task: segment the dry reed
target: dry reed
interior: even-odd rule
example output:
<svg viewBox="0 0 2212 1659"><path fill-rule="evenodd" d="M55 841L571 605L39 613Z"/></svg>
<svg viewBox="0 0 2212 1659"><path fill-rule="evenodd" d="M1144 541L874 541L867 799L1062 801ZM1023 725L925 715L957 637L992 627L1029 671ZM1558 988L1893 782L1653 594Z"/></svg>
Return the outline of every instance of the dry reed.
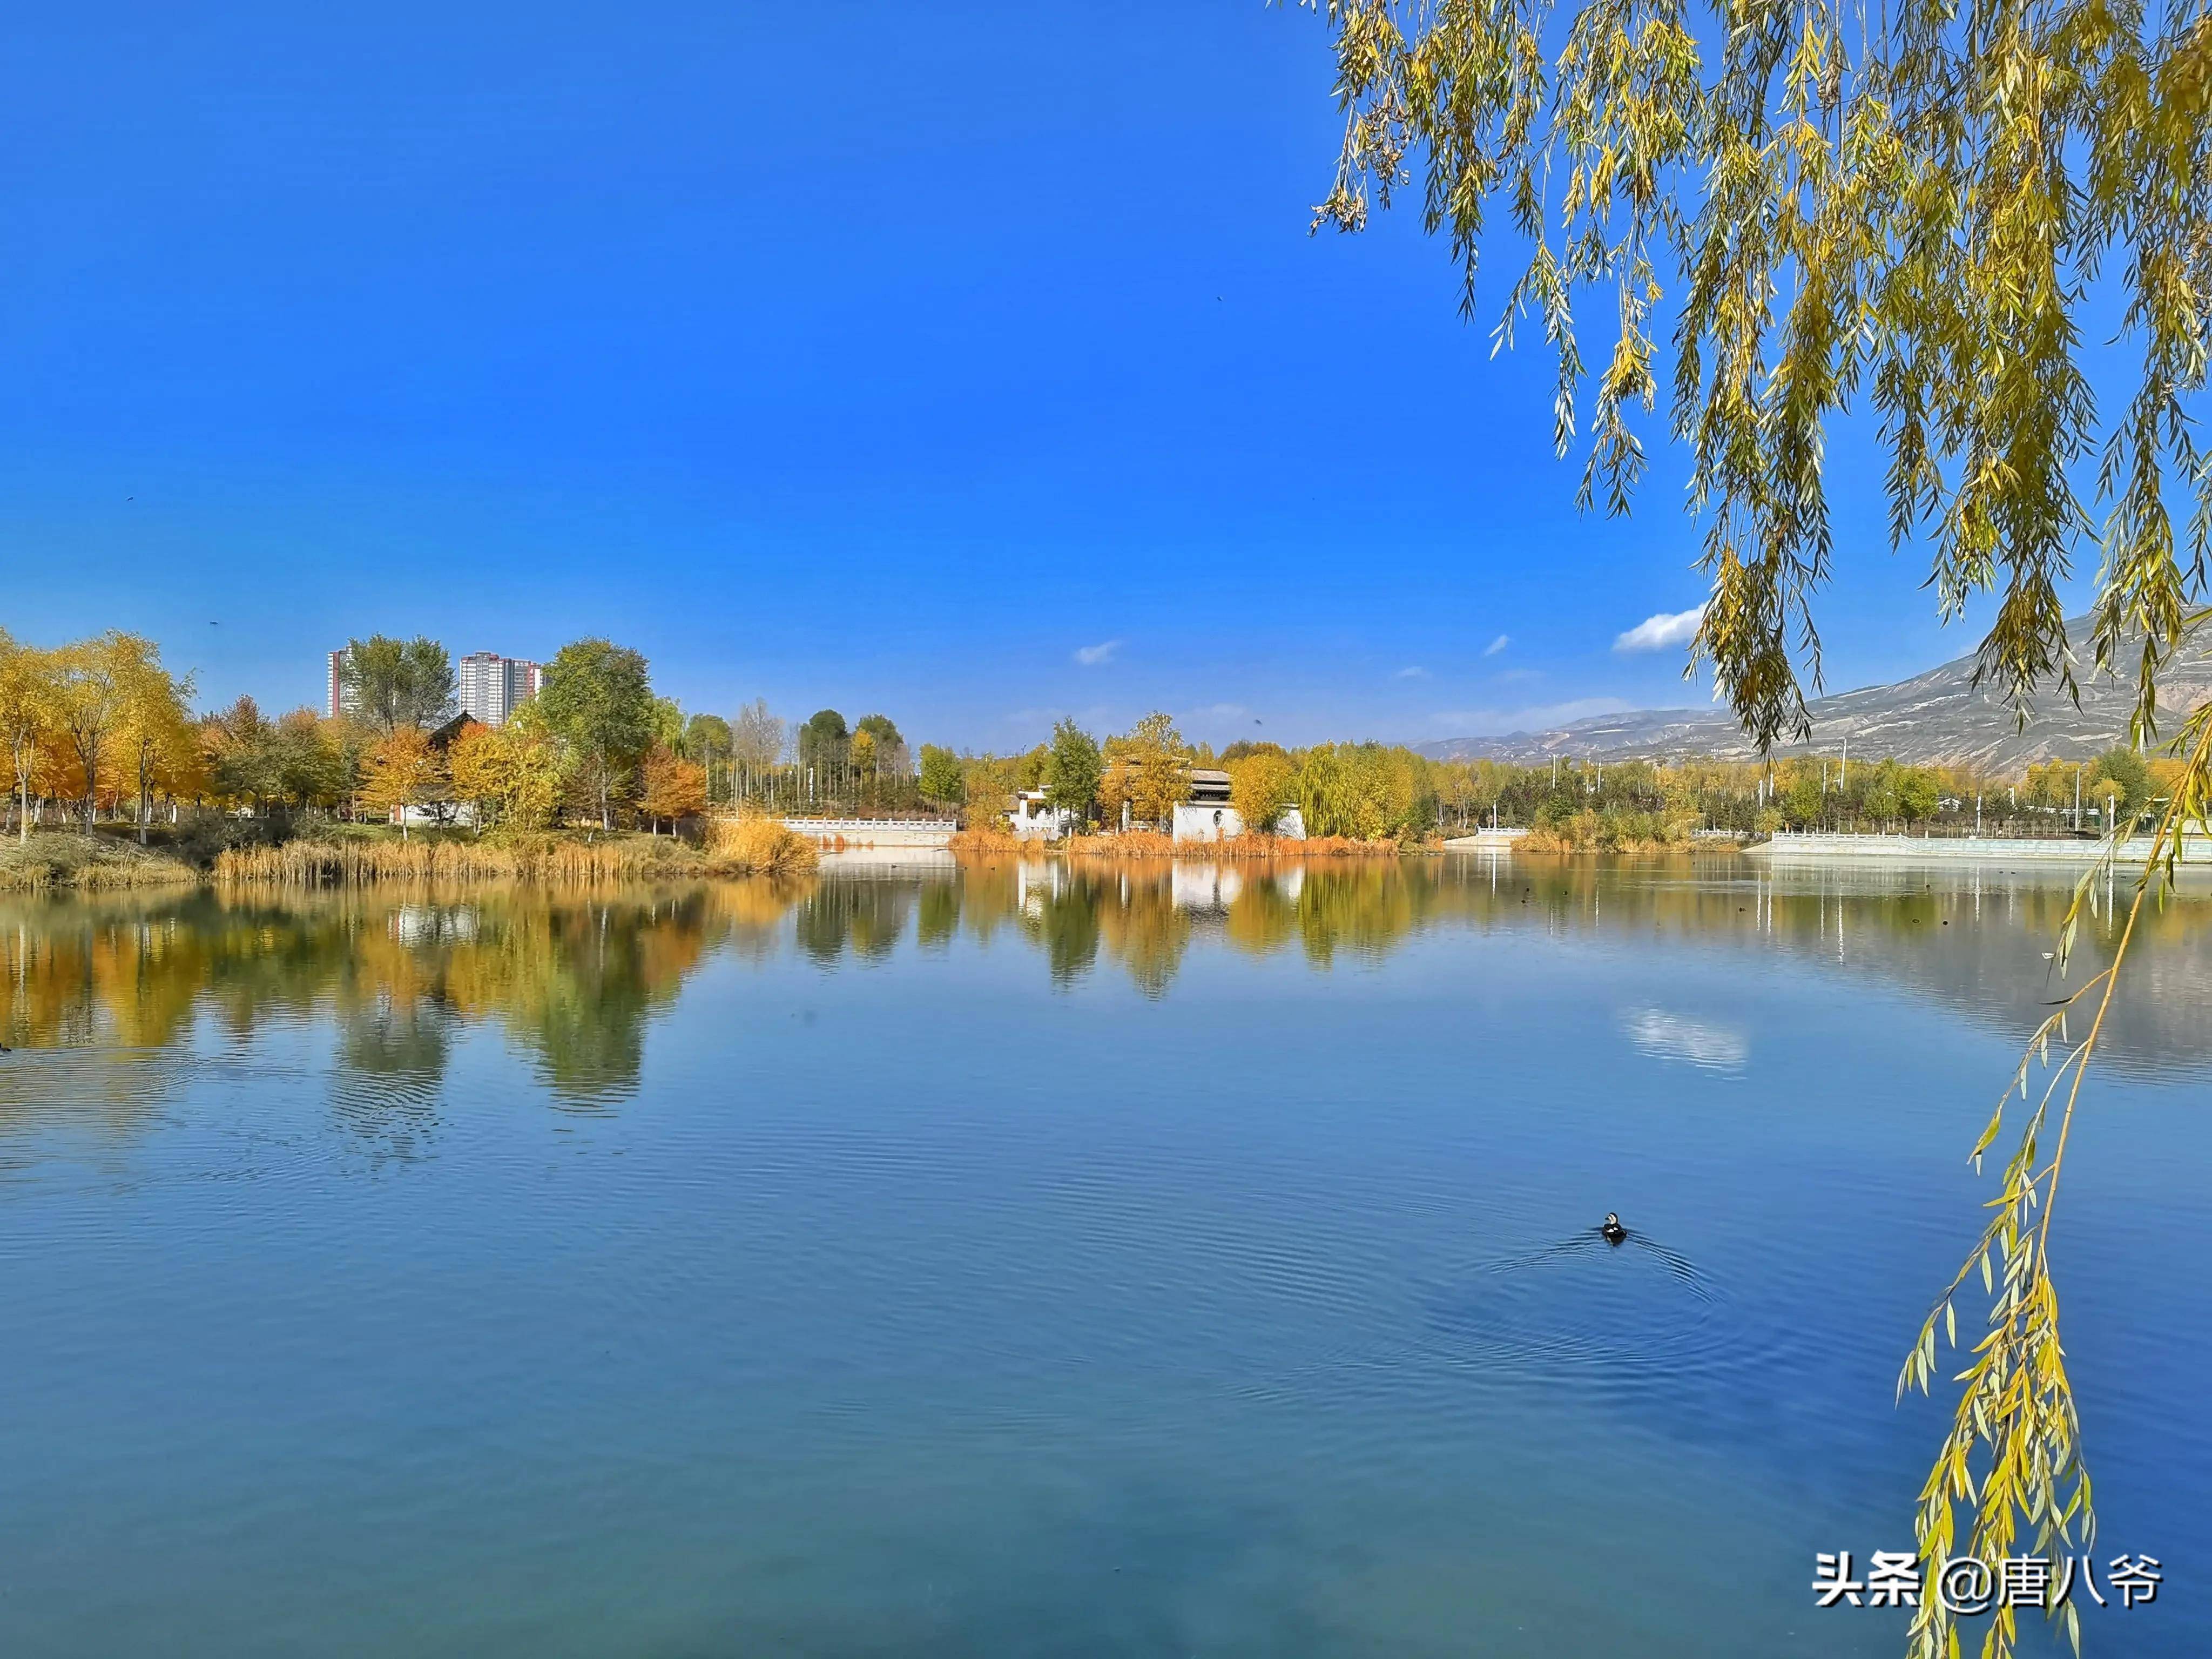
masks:
<svg viewBox="0 0 2212 1659"><path fill-rule="evenodd" d="M39 890L58 887L103 890L159 887L189 884L201 879L198 872L179 860L126 842L65 833L35 833L27 843L11 836L0 842L0 890Z"/></svg>
<svg viewBox="0 0 2212 1659"><path fill-rule="evenodd" d="M819 865L819 852L815 842L794 831L777 819L757 814L735 817L718 817L711 823L711 863L714 873L787 876L811 872Z"/></svg>
<svg viewBox="0 0 2212 1659"><path fill-rule="evenodd" d="M506 880L591 884L704 875L708 864L696 851L672 839L641 838L581 842L547 837L504 842L294 841L280 846L228 849L217 856L212 878L220 885L263 884L304 886Z"/></svg>

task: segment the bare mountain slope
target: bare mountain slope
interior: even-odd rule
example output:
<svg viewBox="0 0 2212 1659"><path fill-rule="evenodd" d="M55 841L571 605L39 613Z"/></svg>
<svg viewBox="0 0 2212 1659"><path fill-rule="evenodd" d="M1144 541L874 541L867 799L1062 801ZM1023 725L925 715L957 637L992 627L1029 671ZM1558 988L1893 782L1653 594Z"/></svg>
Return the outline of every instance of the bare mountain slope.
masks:
<svg viewBox="0 0 2212 1659"><path fill-rule="evenodd" d="M1978 764L1995 772L2013 773L2033 760L2088 758L2124 739L2134 695L2130 683L2112 677L2091 678L2087 666L2086 617L2069 622L2082 683L2079 708L2053 688L2042 694L2024 731L1994 688L1973 684L1974 657L1965 655L1907 680L1820 698L1808 705L1814 729L1809 744L1778 745L1776 754L1838 753L1847 741L1853 756L1950 764ZM1594 717L1551 731L1453 739L1421 745L1421 752L1449 760L1484 757L1526 763L1545 761L1555 755L1603 760L1753 757L1753 749L1724 708L1643 710ZM2167 667L2162 679L2160 732L2170 736L2183 713L2212 696L2212 657L2197 649Z"/></svg>

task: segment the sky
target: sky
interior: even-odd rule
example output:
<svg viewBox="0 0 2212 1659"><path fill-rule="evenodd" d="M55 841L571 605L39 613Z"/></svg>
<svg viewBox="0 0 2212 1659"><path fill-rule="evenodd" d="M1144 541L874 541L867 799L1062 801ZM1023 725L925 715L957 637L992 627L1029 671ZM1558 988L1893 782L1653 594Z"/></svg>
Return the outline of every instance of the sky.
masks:
<svg viewBox="0 0 2212 1659"><path fill-rule="evenodd" d="M1682 617L1704 598L1681 454L1647 421L1654 466L1627 520L1576 513L1577 467L1551 449L1551 362L1540 347L1492 356L1488 321L1509 278L1498 258L1468 325L1448 252L1402 208L1358 237L1308 234L1339 141L1327 31L1310 11L1250 0L1127 0L1116 6L939 3L119 6L91 0L11 20L11 91L0 116L0 627L44 644L114 625L150 634L211 706L246 692L271 710L321 701L325 652L380 630L539 659L586 634L635 646L687 710L890 713L910 741L1004 751L1038 742L1064 714L1107 731L1164 708L1192 738L1433 740L1709 697L1683 678ZM1869 435L1846 428L1830 456L1839 574L1820 605L1831 690L1900 678L1972 648L1972 634L1941 628L1923 556L1890 552Z"/></svg>

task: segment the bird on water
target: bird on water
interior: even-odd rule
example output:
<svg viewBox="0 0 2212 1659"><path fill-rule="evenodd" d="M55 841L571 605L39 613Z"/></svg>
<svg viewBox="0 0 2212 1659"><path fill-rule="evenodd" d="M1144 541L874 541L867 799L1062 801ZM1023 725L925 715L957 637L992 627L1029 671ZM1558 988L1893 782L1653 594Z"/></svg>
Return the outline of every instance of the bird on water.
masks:
<svg viewBox="0 0 2212 1659"><path fill-rule="evenodd" d="M1614 1212L1607 1212L1599 1230L1600 1233L1609 1243L1616 1246L1625 1241L1628 1235L1627 1231Z"/></svg>

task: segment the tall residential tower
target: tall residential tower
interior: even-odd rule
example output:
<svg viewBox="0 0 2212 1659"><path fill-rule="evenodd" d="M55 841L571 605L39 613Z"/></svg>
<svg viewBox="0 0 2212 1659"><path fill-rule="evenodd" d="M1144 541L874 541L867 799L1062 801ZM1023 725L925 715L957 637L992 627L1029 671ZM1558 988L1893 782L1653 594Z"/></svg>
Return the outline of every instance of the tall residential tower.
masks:
<svg viewBox="0 0 2212 1659"><path fill-rule="evenodd" d="M483 724L495 727L502 726L521 705L534 697L542 687L544 669L535 661L506 658L495 653L477 652L461 658L458 671L458 701L461 711Z"/></svg>

